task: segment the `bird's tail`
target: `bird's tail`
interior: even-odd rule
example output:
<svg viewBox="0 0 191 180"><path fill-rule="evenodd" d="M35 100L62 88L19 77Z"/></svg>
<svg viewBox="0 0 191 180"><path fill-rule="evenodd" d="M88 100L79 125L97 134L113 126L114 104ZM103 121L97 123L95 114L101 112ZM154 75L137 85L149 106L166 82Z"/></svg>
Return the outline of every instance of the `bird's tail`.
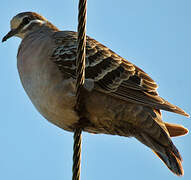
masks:
<svg viewBox="0 0 191 180"><path fill-rule="evenodd" d="M152 137L145 133L140 133L136 138L144 144L151 148L153 151L165 164L173 173L179 176L183 175L184 173L183 168L181 163L182 161L182 159L177 149L170 139L169 137L169 144L167 145L163 145L160 141L160 140L158 141Z"/></svg>
<svg viewBox="0 0 191 180"><path fill-rule="evenodd" d="M188 131L187 129L180 125L172 124L168 123L164 123L165 126L162 128L156 121L153 125L152 130L146 129L145 129L136 136L136 138L144 144L151 148L153 151L165 164L173 173L181 177L184 173L183 168L181 163L182 161L181 155L171 140L170 137L185 135Z"/></svg>
<svg viewBox="0 0 191 180"><path fill-rule="evenodd" d="M181 176L185 173L184 172L182 165L182 159L179 153L177 152L175 155L171 150L167 149L166 148L166 152L164 153L153 151L166 165L172 172L179 176Z"/></svg>
<svg viewBox="0 0 191 180"><path fill-rule="evenodd" d="M159 152L153 151L166 165L172 172L179 176L181 176L185 173L184 172L182 165L182 159L178 151L174 145L172 143L172 147L173 151L167 148L165 152L165 154ZM176 124L168 123L165 122L165 125L171 137L181 136L187 134L189 130L181 125Z"/></svg>
<svg viewBox="0 0 191 180"><path fill-rule="evenodd" d="M186 128L181 125L169 123L165 122L165 125L170 135L170 137L182 136L183 135L187 134L189 132L187 128Z"/></svg>

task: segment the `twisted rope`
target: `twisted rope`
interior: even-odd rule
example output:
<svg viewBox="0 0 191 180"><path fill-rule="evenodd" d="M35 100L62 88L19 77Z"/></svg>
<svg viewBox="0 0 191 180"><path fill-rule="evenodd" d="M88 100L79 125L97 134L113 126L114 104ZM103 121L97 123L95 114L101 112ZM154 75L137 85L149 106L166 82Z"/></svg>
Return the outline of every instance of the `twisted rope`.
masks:
<svg viewBox="0 0 191 180"><path fill-rule="evenodd" d="M78 42L77 51L77 55L76 68L77 66L76 73L77 77L76 92L77 101L76 102L76 107L77 111L81 110L81 102L82 98L81 98L83 93L81 93L85 79L85 68L86 46L86 16L87 0L79 0L79 4L78 23Z"/></svg>
<svg viewBox="0 0 191 180"><path fill-rule="evenodd" d="M74 143L73 148L74 152L73 157L73 175L72 180L80 180L80 176L81 162L81 138L82 140L81 135L81 129L76 129L74 133Z"/></svg>
<svg viewBox="0 0 191 180"><path fill-rule="evenodd" d="M81 111L82 112L84 106L83 97L83 86L85 79L85 63L86 51L85 53L86 45L86 18L87 0L79 0L79 5L78 10L79 8L78 17L78 42L77 51L76 70L77 79L76 86L76 104L75 108L78 113L80 118L79 123L83 118ZM80 180L81 160L81 144L82 134L81 136L82 129L77 127L74 131L74 135L73 158L73 175L72 180Z"/></svg>

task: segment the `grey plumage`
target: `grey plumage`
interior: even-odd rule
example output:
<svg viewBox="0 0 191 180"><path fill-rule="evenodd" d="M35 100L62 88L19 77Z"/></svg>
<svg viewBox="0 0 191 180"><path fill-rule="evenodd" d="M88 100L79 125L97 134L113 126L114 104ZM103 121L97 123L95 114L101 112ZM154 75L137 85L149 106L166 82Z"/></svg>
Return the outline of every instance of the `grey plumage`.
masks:
<svg viewBox="0 0 191 180"><path fill-rule="evenodd" d="M85 104L84 114L86 118L86 122L79 122L79 118L74 109L75 103L76 63L77 33L70 31L60 31L43 17L35 13L29 12L25 12L19 14L12 19L11 24L11 30L3 39L3 41L15 35L23 38L17 55L18 63L18 69L22 84L26 92L35 106L45 118L59 127L69 131L73 131L75 127L80 125L84 131L95 133L102 133L130 137L134 137L147 146L151 148L173 173L179 175L183 175L183 169L181 163L182 159L177 149L169 137L187 134L188 130L182 126L163 122L160 109L177 113L186 116L190 116L177 106L171 104L159 96L157 90L157 84L142 70L92 38L87 37L86 52L86 79L85 84L88 90L84 100Z"/></svg>

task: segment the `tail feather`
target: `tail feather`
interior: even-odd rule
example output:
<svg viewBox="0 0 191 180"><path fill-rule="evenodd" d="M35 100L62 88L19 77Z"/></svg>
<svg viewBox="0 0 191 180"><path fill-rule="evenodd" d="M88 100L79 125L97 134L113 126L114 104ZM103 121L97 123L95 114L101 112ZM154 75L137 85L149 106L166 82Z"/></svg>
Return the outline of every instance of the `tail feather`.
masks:
<svg viewBox="0 0 191 180"><path fill-rule="evenodd" d="M173 137L185 135L189 132L187 128L186 128L181 125L169 123L165 122L165 125L171 137Z"/></svg>
<svg viewBox="0 0 191 180"><path fill-rule="evenodd" d="M179 176L182 176L184 173L183 169L182 164L181 165L182 160L181 156L179 152L171 140L166 133L166 138L168 139L169 145L167 146L161 143L159 138L159 140L157 140L155 139L146 133L145 132L140 134L138 134L140 135L135 137L144 144L151 148L153 151L165 164L173 173ZM163 135L165 135L164 133Z"/></svg>
<svg viewBox="0 0 191 180"><path fill-rule="evenodd" d="M136 127L138 127L138 130L136 135L135 133L135 138L136 138L141 142L153 150L154 152L165 164L173 173L179 176L183 175L184 171L181 163L182 161L181 155L176 147L173 143L170 137L185 135L188 131L187 129L180 125L168 123L163 122L162 119L161 115L160 110L156 109L151 109L144 107L144 110L145 114L139 117L141 118L136 121L140 120L140 125ZM176 107L172 109L176 110ZM177 113L178 111L180 109L177 109ZM178 112L182 112L184 111L180 111Z"/></svg>
<svg viewBox="0 0 191 180"><path fill-rule="evenodd" d="M173 153L169 150L167 150L166 153L167 154L165 154L158 152L154 151L154 152L165 164L173 173L179 176L180 176L184 175L184 171L182 165L182 159L177 158L174 153Z"/></svg>

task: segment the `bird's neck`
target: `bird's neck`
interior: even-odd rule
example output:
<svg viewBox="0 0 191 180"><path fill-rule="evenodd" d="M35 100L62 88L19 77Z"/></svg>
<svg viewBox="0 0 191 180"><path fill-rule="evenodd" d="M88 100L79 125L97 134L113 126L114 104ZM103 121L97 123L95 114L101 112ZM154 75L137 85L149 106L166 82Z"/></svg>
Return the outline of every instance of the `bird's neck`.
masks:
<svg viewBox="0 0 191 180"><path fill-rule="evenodd" d="M48 33L47 34L47 35L51 33L59 31L59 29L55 26L49 22L44 23L46 24L40 24L42 25L37 24L32 26L32 27L29 26L28 28L18 35L21 39L23 39L29 35L33 33L40 32Z"/></svg>

